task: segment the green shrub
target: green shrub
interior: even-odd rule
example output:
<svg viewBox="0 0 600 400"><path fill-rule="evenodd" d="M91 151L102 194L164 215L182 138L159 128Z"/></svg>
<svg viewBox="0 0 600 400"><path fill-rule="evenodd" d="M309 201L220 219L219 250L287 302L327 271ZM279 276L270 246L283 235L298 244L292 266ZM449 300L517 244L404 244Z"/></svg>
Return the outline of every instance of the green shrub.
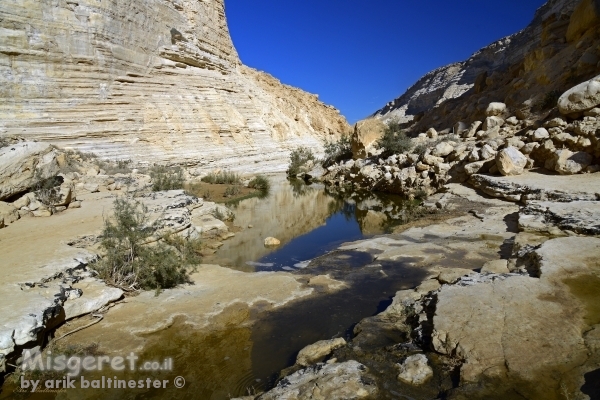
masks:
<svg viewBox="0 0 600 400"><path fill-rule="evenodd" d="M322 164L325 168L342 160L344 160L352 158L352 149L351 140L349 135L344 134L336 141L326 142L324 147L325 151L325 158Z"/></svg>
<svg viewBox="0 0 600 400"><path fill-rule="evenodd" d="M261 194L263 196L267 196L270 190L271 185L269 180L266 176L260 175L258 175L252 179L248 184L248 187L254 189L258 190Z"/></svg>
<svg viewBox="0 0 600 400"><path fill-rule="evenodd" d="M240 184L240 177L237 173L229 171L222 171L215 173L211 173L200 179L204 182L214 184Z"/></svg>
<svg viewBox="0 0 600 400"><path fill-rule="evenodd" d="M401 124L396 121L391 121L385 129L382 138L378 140L377 144L379 148L383 148L382 157L388 157L394 154L400 154L409 152L413 146L410 138L405 133L401 126Z"/></svg>
<svg viewBox="0 0 600 400"><path fill-rule="evenodd" d="M306 147L299 147L291 152L290 157L290 163L288 168L286 172L288 176L294 177L300 172L300 168L304 165L309 161L314 161L315 157L311 149Z"/></svg>
<svg viewBox="0 0 600 400"><path fill-rule="evenodd" d="M224 193L224 197L231 197L236 195L240 193L241 190L239 186L236 185L227 187Z"/></svg>
<svg viewBox="0 0 600 400"><path fill-rule="evenodd" d="M149 172L150 175L153 181L153 191L159 191L174 190L183 189L184 182L183 171L180 167L171 168L163 166L154 166Z"/></svg>
<svg viewBox="0 0 600 400"><path fill-rule="evenodd" d="M181 252L177 246L168 246L161 242L150 245L143 245L156 231L156 227L148 223L148 210L144 205L138 202L117 198L114 202L114 214L112 220L106 218L102 235L101 246L105 253L102 259L90 265L98 272L99 277L108 283L129 292L143 289L160 291L161 289L174 287L179 284L189 282L189 274L193 268L189 264L197 259L189 260L187 251ZM198 244L190 244L195 250Z"/></svg>

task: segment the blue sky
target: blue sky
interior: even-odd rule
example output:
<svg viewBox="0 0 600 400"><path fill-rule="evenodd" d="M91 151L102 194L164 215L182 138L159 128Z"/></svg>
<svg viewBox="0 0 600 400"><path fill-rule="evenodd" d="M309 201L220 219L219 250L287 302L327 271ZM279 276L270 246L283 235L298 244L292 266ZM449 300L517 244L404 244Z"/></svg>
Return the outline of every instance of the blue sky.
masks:
<svg viewBox="0 0 600 400"><path fill-rule="evenodd" d="M319 95L321 100L336 107L352 123L369 115L400 95L426 73L440 66L466 59L481 47L523 28L532 20L535 10L543 4L544 0L504 0L500 3L481 0L442 1L438 0L225 0L229 28L236 48L243 63L254 68L268 72L285 83Z"/></svg>

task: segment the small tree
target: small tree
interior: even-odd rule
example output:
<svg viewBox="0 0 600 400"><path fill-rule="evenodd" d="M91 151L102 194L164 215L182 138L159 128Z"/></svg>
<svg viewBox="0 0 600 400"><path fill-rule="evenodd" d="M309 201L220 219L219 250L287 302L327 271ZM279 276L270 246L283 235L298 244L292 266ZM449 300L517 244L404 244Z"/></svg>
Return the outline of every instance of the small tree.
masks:
<svg viewBox="0 0 600 400"><path fill-rule="evenodd" d="M118 198L114 202L114 213L113 220L106 219L102 236L101 246L105 252L104 258L91 265L106 282L127 291L136 291L140 289L153 289L159 291L165 288L170 288L189 281L189 274L193 268L189 265L199 261L189 257L188 246L184 252L180 242L173 240L170 247L161 242L150 245L143 244L156 232L156 226L148 224L148 209L141 203ZM198 243L191 243L189 248L195 249L199 248Z"/></svg>
<svg viewBox="0 0 600 400"><path fill-rule="evenodd" d="M377 144L380 148L384 148L383 157L388 157L394 154L409 153L413 146L410 138L405 133L400 123L396 121L390 121L384 131L382 138L378 140Z"/></svg>
<svg viewBox="0 0 600 400"><path fill-rule="evenodd" d="M325 151L325 158L322 163L324 167L327 167L342 160L348 159L352 158L352 147L351 140L349 135L344 134L336 141L326 142L324 147Z"/></svg>
<svg viewBox="0 0 600 400"><path fill-rule="evenodd" d="M314 161L315 157L311 149L306 147L299 147L291 152L290 157L290 163L287 172L287 176L294 177L300 172L300 168L308 162L310 161Z"/></svg>

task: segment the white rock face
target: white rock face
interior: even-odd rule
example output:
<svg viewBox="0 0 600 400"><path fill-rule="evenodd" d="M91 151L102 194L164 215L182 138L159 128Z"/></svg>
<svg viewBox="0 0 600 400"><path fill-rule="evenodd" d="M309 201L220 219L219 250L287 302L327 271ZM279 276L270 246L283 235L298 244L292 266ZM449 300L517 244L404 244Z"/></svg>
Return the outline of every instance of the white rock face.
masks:
<svg viewBox="0 0 600 400"><path fill-rule="evenodd" d="M568 114L580 112L592 109L600 104L600 75L592 79L582 83L568 90L559 98L558 103L559 111L563 114Z"/></svg>
<svg viewBox="0 0 600 400"><path fill-rule="evenodd" d="M320 102L318 96L284 85L270 75L242 66L227 29L223 0L183 2L172 0L127 1L105 0L82 0L77 2L16 0L0 3L0 115L0 135L18 135L84 151L92 151L102 157L194 165L207 168L227 168L250 171L284 169L290 150L302 144L320 151L322 140L348 130L349 126L337 110Z"/></svg>
<svg viewBox="0 0 600 400"><path fill-rule="evenodd" d="M421 385L433 376L433 369L428 365L428 361L426 356L422 354L418 354L409 357L401 364L399 364L400 372L398 376L398 379L406 383L417 386Z"/></svg>

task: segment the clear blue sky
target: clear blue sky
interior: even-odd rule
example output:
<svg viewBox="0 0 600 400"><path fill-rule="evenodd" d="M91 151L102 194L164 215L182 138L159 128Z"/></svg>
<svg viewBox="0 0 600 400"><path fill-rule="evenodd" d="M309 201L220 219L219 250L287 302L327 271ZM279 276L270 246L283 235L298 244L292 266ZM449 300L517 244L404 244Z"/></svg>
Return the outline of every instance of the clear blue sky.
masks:
<svg viewBox="0 0 600 400"><path fill-rule="evenodd" d="M433 69L453 62L465 60L478 49L527 26L533 17L535 10L546 2L542 0L504 0L500 2L477 0L444 1L438 0L225 0L229 28L236 48L243 63L254 68L268 72L285 83L319 95L321 100L336 107L352 123L369 115L400 95L423 75Z"/></svg>

